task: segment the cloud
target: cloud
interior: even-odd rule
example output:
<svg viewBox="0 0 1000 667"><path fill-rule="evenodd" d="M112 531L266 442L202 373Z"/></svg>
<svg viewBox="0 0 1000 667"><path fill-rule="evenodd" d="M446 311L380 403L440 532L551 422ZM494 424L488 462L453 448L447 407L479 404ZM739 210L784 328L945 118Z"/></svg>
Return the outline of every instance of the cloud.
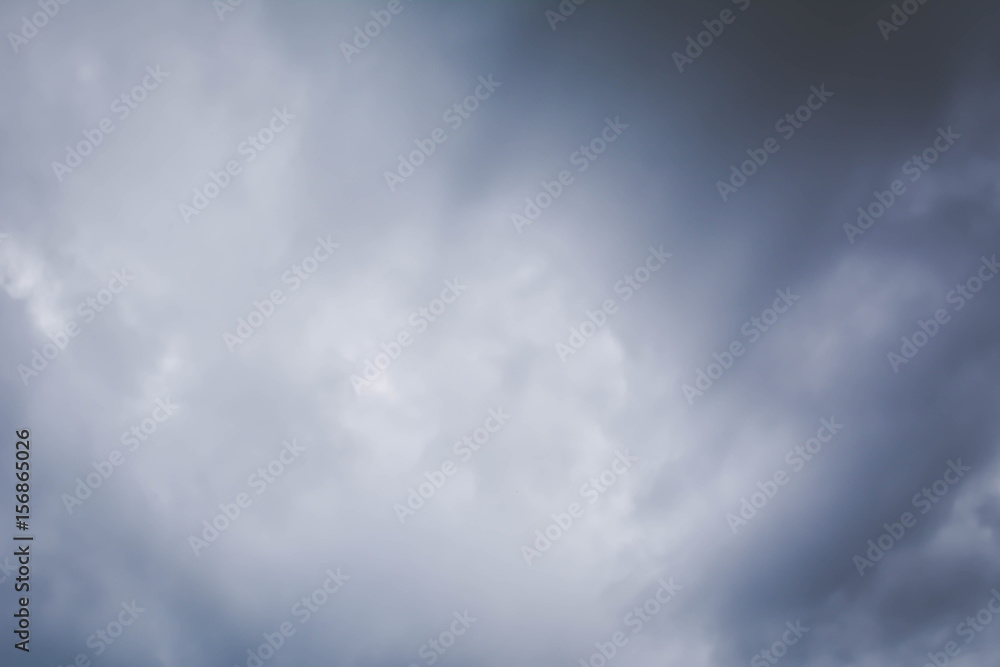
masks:
<svg viewBox="0 0 1000 667"><path fill-rule="evenodd" d="M1000 580L995 561L998 519L996 286L988 282L959 309L949 295L999 249L995 69L989 31L997 16L977 3L928 4L886 43L875 22L887 12L856 3L754 3L681 75L670 56L719 9L582 4L553 32L545 13L558 3L457 7L407 2L348 63L342 47L392 3L268 5L247 0L220 18L211 2L151 6L69 3L10 58L0 81L12 94L0 105L2 226L0 257L3 424L32 432L32 663L70 664L80 654L102 664L248 664L251 652L269 664L470 664L593 664L618 630L627 637L607 663L714 665L779 657L789 667L922 664L956 641L955 665L995 663L1000 641L990 625L968 634ZM824 82L836 95L727 202L715 188L734 161L775 133L776 120ZM852 244L843 228L949 125L963 136ZM862 577L853 561L906 511L919 519ZM908 363L894 370L888 356L941 308L951 316ZM447 134L393 192L384 177L439 127ZM925 512L915 499L959 459L972 469ZM728 518L780 472L788 477L735 535ZM467 459L459 446L499 408L510 419ZM104 120L114 125L69 174L53 170ZM126 440L164 399L180 407L131 451ZM830 418L844 427L801 468L790 461ZM743 348L694 402L683 392L738 342ZM563 360L558 352L611 298L618 307ZM440 475L446 479L404 523L394 507ZM618 117L629 126L594 159L579 159ZM85 503L68 512L63 498L95 471L101 478ZM537 198L565 169L573 181L545 208ZM655 614L648 610L662 579L683 587ZM15 32L34 4L0 10L0 24ZM156 66L169 73L139 101L133 93ZM470 112L467 99L491 75L500 84ZM115 637L113 623L132 601L144 610ZM520 231L510 216L525 213L527 197L544 210ZM652 248L672 255L662 268L642 274ZM369 361L378 371L363 392L354 390ZM796 621L809 628L794 644L783 637ZM771 320L783 290L799 297ZM334 594L323 583L340 570L348 577ZM124 462L101 476L116 450ZM13 578L0 587L13 607ZM338 245L323 261L314 249Z"/></svg>

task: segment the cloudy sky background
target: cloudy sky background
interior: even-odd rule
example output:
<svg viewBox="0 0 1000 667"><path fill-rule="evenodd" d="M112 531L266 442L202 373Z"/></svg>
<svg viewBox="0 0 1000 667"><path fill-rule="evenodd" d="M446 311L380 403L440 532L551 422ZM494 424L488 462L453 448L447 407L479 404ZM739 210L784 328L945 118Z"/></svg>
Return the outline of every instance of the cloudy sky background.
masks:
<svg viewBox="0 0 1000 667"><path fill-rule="evenodd" d="M612 661L621 666L747 664L798 619L811 630L781 661L790 667L922 665L952 639L961 645L958 667L997 663L1000 619L965 644L954 628L984 607L1000 581L1000 462L997 458L1000 281L990 283L959 313L945 296L1000 250L998 9L977 1L928 2L886 42L875 25L893 10L880 2L686 2L669 6L586 2L553 32L544 14L558 3L411 3L349 64L339 46L386 4L245 1L221 20L210 2L70 2L17 53L4 45L0 110L0 322L4 492L13 495L13 431L32 433L32 639L30 656L3 646L13 664L68 665L80 652L102 665L236 665L338 566L351 579L266 665L426 665L418 650L466 609L478 620L439 661L443 665L577 665L620 629L630 638ZM958 458L973 469L861 578L852 559ZM529 567L520 549L580 495L579 488L626 449L641 460ZM736 535L725 518L831 416L845 428ZM500 406L511 419L403 526L392 509L469 434ZM454 279L469 287L368 390L357 394L349 380ZM271 118L274 107L295 115L284 131L189 225L177 211ZM949 125L961 138L863 235L849 242L843 228ZM787 287L801 298L692 406L681 391L720 353ZM222 337L275 287L289 298L247 342L231 353ZM914 359L894 373L886 357L940 307L954 316ZM781 149L725 203L714 185L772 135ZM510 216L565 168L576 180L530 227L517 231ZM670 56L727 7L737 20L681 74ZM563 363L554 347L609 297L621 307L586 345ZM439 126L449 139L392 193L383 173ZM50 165L107 116L116 130L61 183ZM187 539L244 491L254 502L197 557ZM780 139L773 124L823 83L834 95L791 139ZM117 448L126 461L71 515L61 498ZM631 634L622 619L670 577L683 588L639 634ZM259 496L246 479L294 437L307 451ZM25 384L17 371L70 319L82 329L44 370ZM617 117L629 127L584 173L570 164L570 155ZM146 610L102 656L85 643L132 599ZM168 397L181 408L132 453L118 439ZM626 304L614 285L646 261L650 245L673 256ZM320 236L341 246L295 293L281 276L311 253ZM123 121L110 106L157 64L170 75ZM75 310L125 267L136 279L89 324ZM502 84L457 130L441 119L489 74ZM39 7L20 0L0 8L5 35ZM14 610L12 578L0 582L3 609Z"/></svg>

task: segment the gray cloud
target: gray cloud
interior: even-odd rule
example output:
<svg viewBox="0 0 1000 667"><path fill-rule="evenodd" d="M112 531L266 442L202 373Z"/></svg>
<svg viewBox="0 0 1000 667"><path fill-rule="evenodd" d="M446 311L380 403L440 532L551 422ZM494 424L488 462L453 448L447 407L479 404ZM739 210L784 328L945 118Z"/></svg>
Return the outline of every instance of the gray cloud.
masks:
<svg viewBox="0 0 1000 667"><path fill-rule="evenodd" d="M96 664L241 665L287 621L295 630L263 664L425 665L580 664L615 649L607 664L757 665L796 621L809 628L779 661L789 667L923 664L955 641L954 665L990 664L1000 652L995 623L968 630L998 585L997 310L1000 282L986 282L971 300L953 296L998 251L996 11L975 2L926 3L886 41L878 30L893 4L766 2L632 6L584 2L553 29L545 15L560 3L453 5L408 2L348 62L342 46L391 4L265 3L246 0L220 19L211 2L67 4L8 58L3 72L0 257L3 422L8 434L27 427L32 437L32 650L24 664L70 664L81 652ZM853 244L843 228L898 178L907 189ZM672 56L728 7L737 17L680 73ZM716 186L770 137L781 145L725 202ZM861 577L854 560L907 511L917 520ZM384 176L439 128L448 137L392 192ZM915 181L903 167L948 126L962 137ZM788 138L774 125L822 84L834 95ZM132 452L123 437L167 397L180 407ZM890 357L941 308L950 316L910 360L894 369ZM456 445L501 406L511 418L465 461ZM104 118L115 126L70 174L53 170ZM844 427L800 468L791 457L831 417ZM513 221L564 171L573 178L527 227ZM70 514L65 500L117 450L122 460ZM933 504L915 499L959 459L971 469ZM96 638L132 600L143 610L99 656ZM501 84L456 126L447 114L490 76ZM124 117L120 101L157 65L168 74ZM0 9L0 25L15 33L39 5L21 1ZM410 336L359 393L352 382L402 334ZM629 127L592 160L582 151L616 118ZM574 332L611 298L617 309L577 346ZM626 450L639 461L609 484L600 475ZM773 492L734 534L727 516ZM122 269L136 277L105 304L101 292ZM1 550L3 608L15 608L14 582L4 560ZM651 246L673 256L641 283ZM429 497L402 524L395 506L421 493ZM681 586L668 603L646 606L664 581ZM311 597L337 569L348 577L336 592ZM446 280L468 288L436 314ZM309 270L318 238L340 247ZM777 290L799 297L771 323ZM305 450L267 471L293 439ZM276 109L291 117L280 132L270 124ZM477 619L459 635L455 613ZM522 546L540 551L527 565Z"/></svg>

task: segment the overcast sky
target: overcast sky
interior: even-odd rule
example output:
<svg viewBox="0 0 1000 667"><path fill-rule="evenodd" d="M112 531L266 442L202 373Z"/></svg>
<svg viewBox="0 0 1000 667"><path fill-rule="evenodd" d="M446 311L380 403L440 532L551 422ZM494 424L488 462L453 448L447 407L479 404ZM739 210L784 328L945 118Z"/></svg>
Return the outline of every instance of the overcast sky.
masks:
<svg viewBox="0 0 1000 667"><path fill-rule="evenodd" d="M620 665L847 667L995 665L1000 659L1000 386L1000 124L1000 13L987 2L725 0L635 4L576 0L518 3L192 1L150 3L10 0L0 7L0 149L0 412L4 498L14 497L15 431L31 431L31 653L14 649L14 541L0 543L3 664L198 666ZM14 535L14 504L5 502L2 519Z"/></svg>

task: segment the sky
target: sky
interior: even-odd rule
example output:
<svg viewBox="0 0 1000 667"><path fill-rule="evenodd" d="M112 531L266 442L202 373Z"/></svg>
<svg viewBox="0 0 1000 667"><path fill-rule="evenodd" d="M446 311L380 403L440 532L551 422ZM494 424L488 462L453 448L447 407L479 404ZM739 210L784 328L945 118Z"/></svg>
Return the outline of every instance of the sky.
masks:
<svg viewBox="0 0 1000 667"><path fill-rule="evenodd" d="M11 0L0 5L0 87L0 412L5 531L0 550L4 664L60 666L588 666L976 667L1000 660L1000 385L1000 187L1000 12L989 3L718 0L711 2L351 2ZM29 453L27 519L16 505L18 449ZM19 583L17 551L28 542L30 575ZM19 608L29 609L29 643L16 635Z"/></svg>

